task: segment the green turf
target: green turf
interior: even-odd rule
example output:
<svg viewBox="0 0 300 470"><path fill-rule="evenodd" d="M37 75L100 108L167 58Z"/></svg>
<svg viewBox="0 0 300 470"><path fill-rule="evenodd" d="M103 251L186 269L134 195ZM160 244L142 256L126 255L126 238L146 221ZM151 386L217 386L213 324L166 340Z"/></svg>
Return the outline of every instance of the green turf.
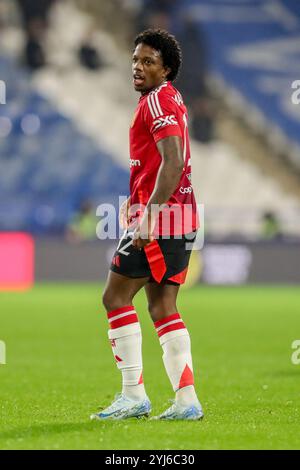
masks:
<svg viewBox="0 0 300 470"><path fill-rule="evenodd" d="M0 293L0 340L5 340L7 347L7 365L0 367L0 449L278 449L299 448L300 396L300 366L291 365L291 343L300 337L300 297L298 288L196 288L181 293L179 307L191 334L197 387L206 415L204 422L186 423L127 420L122 422L89 422L89 415L100 406L109 404L116 392L120 391L120 376L115 366L107 336L107 322L100 306L101 288L93 285L74 285L58 286L42 285L25 294ZM160 346L146 311L146 303L142 293L136 300L143 331L144 380L156 414L163 410L172 396L172 391L163 368Z"/></svg>

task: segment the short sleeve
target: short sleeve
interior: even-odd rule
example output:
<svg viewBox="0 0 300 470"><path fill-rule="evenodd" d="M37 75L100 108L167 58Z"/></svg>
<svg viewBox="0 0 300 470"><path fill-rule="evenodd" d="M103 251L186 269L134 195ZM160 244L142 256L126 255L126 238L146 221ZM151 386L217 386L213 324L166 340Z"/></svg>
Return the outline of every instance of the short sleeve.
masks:
<svg viewBox="0 0 300 470"><path fill-rule="evenodd" d="M154 138L156 143L160 140L169 136L177 136L182 137L182 134L178 120L178 106L174 99L171 96L154 92L148 95L145 105L145 118L146 124Z"/></svg>

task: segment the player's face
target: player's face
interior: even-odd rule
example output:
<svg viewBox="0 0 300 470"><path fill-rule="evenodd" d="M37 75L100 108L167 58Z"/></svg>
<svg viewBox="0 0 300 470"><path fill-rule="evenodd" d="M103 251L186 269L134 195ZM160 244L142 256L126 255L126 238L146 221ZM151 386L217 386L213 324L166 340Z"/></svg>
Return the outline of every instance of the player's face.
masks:
<svg viewBox="0 0 300 470"><path fill-rule="evenodd" d="M161 85L166 79L171 70L167 67L164 67L160 52L147 45L140 43L136 48L133 54L132 70L133 72L133 83L135 90L143 94L147 93L148 91Z"/></svg>

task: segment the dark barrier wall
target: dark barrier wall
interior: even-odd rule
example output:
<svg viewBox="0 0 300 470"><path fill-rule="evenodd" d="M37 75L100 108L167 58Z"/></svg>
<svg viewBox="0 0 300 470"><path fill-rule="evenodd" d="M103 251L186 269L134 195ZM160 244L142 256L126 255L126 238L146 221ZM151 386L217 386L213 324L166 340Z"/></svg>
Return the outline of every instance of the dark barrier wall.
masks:
<svg viewBox="0 0 300 470"><path fill-rule="evenodd" d="M254 284L267 283L277 283L296 284L300 283L300 244L266 243L261 244L210 244L206 245L201 253L203 264L202 281L209 284L233 284L250 283Z"/></svg>
<svg viewBox="0 0 300 470"><path fill-rule="evenodd" d="M195 252L192 258L192 263L201 265L199 281L209 284L280 283L300 284L300 243L273 243L255 244L230 243L226 244L206 244L203 250L199 252ZM36 281L64 281L99 282L105 280L111 259L118 242L97 241L73 245L59 239L36 239L35 264Z"/></svg>
<svg viewBox="0 0 300 470"><path fill-rule="evenodd" d="M50 239L41 238L43 239L36 239L35 264L36 270L36 281L69 281L94 282L103 281L106 277L109 266L108 259L112 257L114 248L116 247L116 243L98 241L92 242L86 242L78 244L71 244L60 239L48 238Z"/></svg>

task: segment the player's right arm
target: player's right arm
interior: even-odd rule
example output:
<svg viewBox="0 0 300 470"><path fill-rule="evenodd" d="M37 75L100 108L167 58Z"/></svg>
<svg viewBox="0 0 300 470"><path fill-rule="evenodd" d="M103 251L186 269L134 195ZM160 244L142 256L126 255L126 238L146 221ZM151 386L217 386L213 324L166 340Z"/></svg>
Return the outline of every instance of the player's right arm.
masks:
<svg viewBox="0 0 300 470"><path fill-rule="evenodd" d="M119 222L122 229L126 229L128 228L129 220L130 199L130 196L128 199L123 202L120 208L119 213Z"/></svg>
<svg viewBox="0 0 300 470"><path fill-rule="evenodd" d="M145 107L145 122L156 144L162 160L153 192L148 203L148 210L150 210L152 205L167 203L170 198L175 191L179 183L185 163L183 152L183 136L179 123L180 113L178 105L175 100L174 97L163 91L150 94L147 99L147 103Z"/></svg>
<svg viewBox="0 0 300 470"><path fill-rule="evenodd" d="M160 101L158 94L153 94L148 96L145 117L145 121L155 141L162 160L157 176L153 192L148 202L146 210L138 228L136 228L134 246L141 249L154 239L153 233L160 206L168 202L178 185L185 165L183 151L182 133L178 121L178 110L175 101L169 96L162 96Z"/></svg>
<svg viewBox="0 0 300 470"><path fill-rule="evenodd" d="M145 247L150 242L154 240L154 238L152 234L155 227L156 221L159 214L159 206L167 203L178 186L184 166L184 162L181 137L177 136L169 136L157 142L158 149L162 158L162 162L158 174L153 192L149 200L143 217L135 232L133 245L140 249Z"/></svg>
<svg viewBox="0 0 300 470"><path fill-rule="evenodd" d="M182 138L178 136L169 136L157 142L157 147L162 158L162 162L158 173L155 186L152 194L148 202L147 207L148 211L151 211L151 206L167 203L170 198L175 191L179 183L184 166Z"/></svg>

